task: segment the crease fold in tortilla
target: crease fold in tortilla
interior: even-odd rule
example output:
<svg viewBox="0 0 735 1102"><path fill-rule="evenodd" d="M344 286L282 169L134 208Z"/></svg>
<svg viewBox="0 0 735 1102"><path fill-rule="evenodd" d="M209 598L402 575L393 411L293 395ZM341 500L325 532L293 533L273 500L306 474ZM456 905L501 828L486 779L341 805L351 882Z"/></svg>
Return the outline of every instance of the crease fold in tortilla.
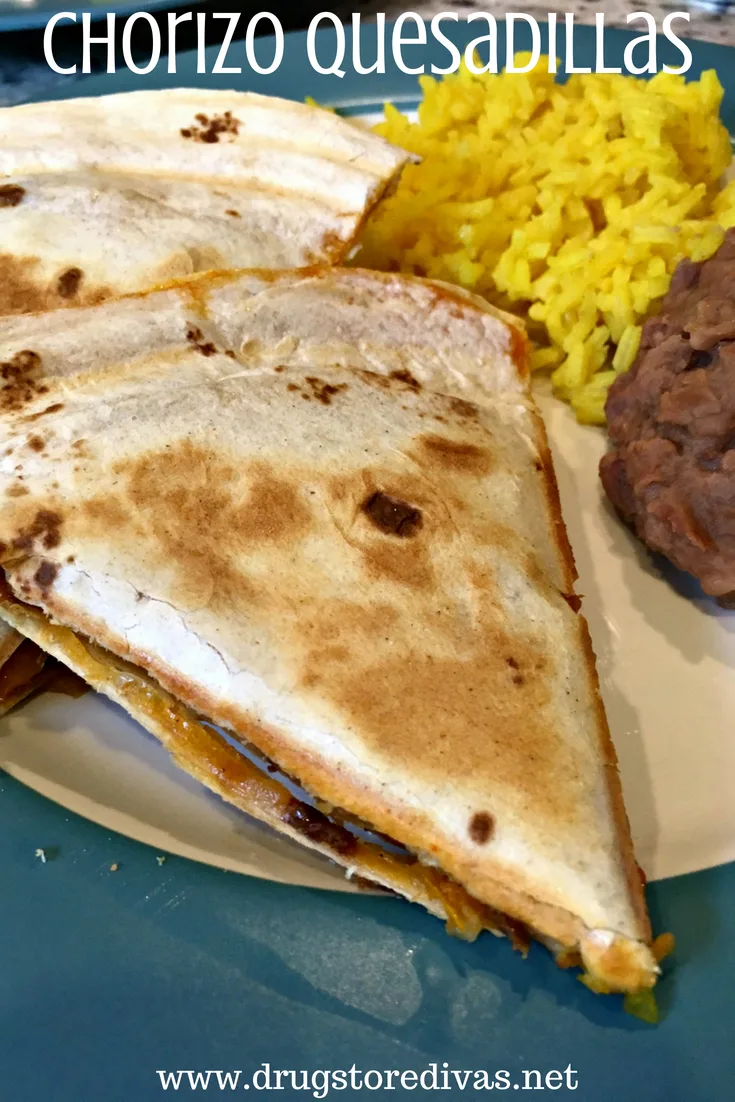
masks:
<svg viewBox="0 0 735 1102"><path fill-rule="evenodd" d="M614 991L652 987L658 972L585 620L581 616L544 428L528 390L524 337L505 317L465 295L419 279L334 269L288 273L240 272L85 309L0 321L0 358L10 369L0 399L4 452L0 459L0 557L13 598L42 610L40 627L24 621L8 598L2 615L65 661L78 644L109 670L91 677L86 657L71 667L114 696L119 661L132 663L164 699L252 744L322 802L392 838L420 859L407 868L437 870L475 907L473 933L505 914L568 958L575 952L598 985ZM128 701L124 705L167 744L184 766L209 783L228 774L208 764L216 743L177 735ZM385 885L426 903L426 871L420 886ZM262 789L247 809L264 819ZM63 646L52 637L57 625L70 631ZM385 884L365 860L365 875Z"/></svg>

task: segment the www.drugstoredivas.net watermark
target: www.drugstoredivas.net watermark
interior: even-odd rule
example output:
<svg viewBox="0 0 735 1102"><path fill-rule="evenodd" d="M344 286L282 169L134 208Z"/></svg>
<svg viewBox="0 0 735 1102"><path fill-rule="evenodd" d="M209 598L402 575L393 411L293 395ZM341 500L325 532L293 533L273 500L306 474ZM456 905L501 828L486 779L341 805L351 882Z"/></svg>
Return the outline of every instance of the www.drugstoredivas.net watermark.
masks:
<svg viewBox="0 0 735 1102"><path fill-rule="evenodd" d="M440 1064L433 1062L422 1070L363 1070L353 1064L350 1069L315 1070L315 1071L275 1069L270 1063L262 1063L252 1076L242 1070L217 1070L195 1071L190 1069L174 1071L159 1069L156 1073L162 1092L179 1092L208 1091L224 1093L247 1091L261 1092L288 1091L287 1097L293 1097L293 1092L304 1092L320 1102L349 1087L351 1094L365 1092L369 1096L375 1092L397 1091L400 1097L404 1092L418 1090L423 1094L436 1091L469 1092L475 1097L477 1091L533 1090L572 1091L578 1089L578 1072L569 1065L564 1069L523 1070L516 1075L505 1069L460 1070L451 1068L446 1060Z"/></svg>
<svg viewBox="0 0 735 1102"><path fill-rule="evenodd" d="M692 66L692 52L675 31L674 24L689 23L689 12L669 12L660 23L647 11L629 13L626 23L638 33L624 48L622 65L610 65L606 56L605 12L595 13L595 65L582 66L575 63L575 15L548 13L546 24L525 13L505 13L505 50L499 48L498 21L490 13L474 12L462 18L455 12L439 12L429 21L409 10L387 25L384 13L377 15L374 25L364 26L359 12L351 14L352 36L335 13L321 12L310 21L303 46L312 69L317 74L344 77L350 69L357 74L385 73L389 55L399 70L410 75L446 75L457 71L463 61L472 73L529 72L541 64L551 73L626 73L639 76L661 71L683 75ZM118 20L114 13L107 13L105 32L92 25L90 12L81 14L82 36L79 61L60 67L54 55L54 34L61 24L79 21L75 12L59 12L49 19L44 32L44 55L50 68L61 75L90 74L92 45L107 46L107 73L117 72L116 43L120 43L124 68L142 76L152 71L165 56L168 74L177 72L177 28L194 20L193 12L168 13L165 45L160 24L149 12L139 12ZM284 59L285 44L283 26L275 14L263 11L249 18L238 12L210 14L196 13L197 74L235 75L250 72L265 76L276 72ZM470 23L477 34L462 50L446 33L451 24ZM681 56L679 65L658 64L658 34L674 46ZM222 21L221 45L215 55L204 48L212 21ZM447 54L442 63L422 61L422 49L435 43ZM133 57L132 38L134 30L139 42L149 39L150 51L146 59ZM333 31L327 40L319 40L317 32L326 27ZM524 55L516 57L521 33L525 38ZM563 46L564 60L559 62L556 51ZM531 48L526 47L530 32Z"/></svg>

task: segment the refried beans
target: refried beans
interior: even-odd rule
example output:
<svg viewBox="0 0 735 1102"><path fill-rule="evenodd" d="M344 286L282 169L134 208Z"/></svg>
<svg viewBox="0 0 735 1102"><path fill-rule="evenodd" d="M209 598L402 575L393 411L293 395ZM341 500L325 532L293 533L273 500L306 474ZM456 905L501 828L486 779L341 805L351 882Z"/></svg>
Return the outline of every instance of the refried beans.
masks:
<svg viewBox="0 0 735 1102"><path fill-rule="evenodd" d="M612 450L601 461L600 474L605 491L623 519L650 548L667 556L676 566L698 577L705 592L730 605L735 597L735 231L731 229L715 255L703 263L680 262L658 315L645 322L638 357L629 372L619 377L611 387L605 407Z"/></svg>

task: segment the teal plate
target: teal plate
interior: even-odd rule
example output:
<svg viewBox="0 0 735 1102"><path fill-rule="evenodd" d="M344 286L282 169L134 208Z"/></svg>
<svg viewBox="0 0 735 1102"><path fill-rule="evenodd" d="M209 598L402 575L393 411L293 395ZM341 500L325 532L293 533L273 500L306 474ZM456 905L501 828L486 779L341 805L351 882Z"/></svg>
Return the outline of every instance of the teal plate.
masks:
<svg viewBox="0 0 735 1102"><path fill-rule="evenodd" d="M391 898L323 893L232 875L176 858L159 865L153 850L77 818L0 773L0 946L0 1102L144 1102L193 1093L185 1076L178 1090L162 1088L158 1071L241 1071L237 1094L263 1065L302 1072L372 1070L362 1097L397 1098L405 1094L394 1078L394 1093L377 1086L376 1072L395 1071L430 1072L507 1072L496 1089L522 1089L525 1073L570 1072L567 1079L551 1075L548 1089L588 1102L727 1102L735 1095L732 979L735 975L735 865L653 884L648 893L655 929L676 931L677 952L658 989L663 1021L653 1028L623 1014L620 999L595 997L536 946L525 962L504 942L485 935L472 945L445 936L440 924L420 909ZM60 94L79 95L179 84L246 87L299 99L308 95L358 111L386 99L416 102L416 79L394 70L382 77L319 78L308 66L303 35L288 36L285 62L272 78L197 77L194 57L182 56L176 76L159 70L145 79L121 74L65 83ZM714 65L727 89L724 116L735 130L735 54L723 47L693 43L693 76ZM314 1095L283 1079L280 1099L324 1097L317 1077ZM576 41L582 57L592 58L593 35L582 29ZM454 1086L437 1097L477 1097L471 1075L466 1093ZM611 56L621 56L626 35L610 33ZM325 1097L357 1097L349 1086ZM419 1086L412 1092L407 1097L433 1093ZM46 851L46 864L35 857L37 847ZM209 1093L220 1094L213 1076Z"/></svg>

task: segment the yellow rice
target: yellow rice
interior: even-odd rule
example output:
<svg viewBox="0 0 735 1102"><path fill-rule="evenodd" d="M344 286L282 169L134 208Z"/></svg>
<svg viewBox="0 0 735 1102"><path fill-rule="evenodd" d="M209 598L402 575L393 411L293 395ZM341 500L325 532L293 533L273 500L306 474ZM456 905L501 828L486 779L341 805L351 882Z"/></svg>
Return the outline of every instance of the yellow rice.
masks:
<svg viewBox="0 0 735 1102"><path fill-rule="evenodd" d="M681 258L706 259L719 247L725 227L735 224L735 183L721 188L721 178L732 158L730 139L718 116L723 90L714 71L705 72L698 81L686 83L685 78L661 73L648 81L620 75L578 75L561 86L546 72L545 59L529 74L474 75L465 68L443 80L421 77L423 98L415 124L389 104L378 132L422 157L420 164L406 168L397 192L383 203L369 221L357 263L382 269L410 271L457 283L524 317L534 342L532 368L550 371L555 393L572 404L579 420L603 424L605 395L613 378L631 366L639 346L642 321L657 307Z"/></svg>

